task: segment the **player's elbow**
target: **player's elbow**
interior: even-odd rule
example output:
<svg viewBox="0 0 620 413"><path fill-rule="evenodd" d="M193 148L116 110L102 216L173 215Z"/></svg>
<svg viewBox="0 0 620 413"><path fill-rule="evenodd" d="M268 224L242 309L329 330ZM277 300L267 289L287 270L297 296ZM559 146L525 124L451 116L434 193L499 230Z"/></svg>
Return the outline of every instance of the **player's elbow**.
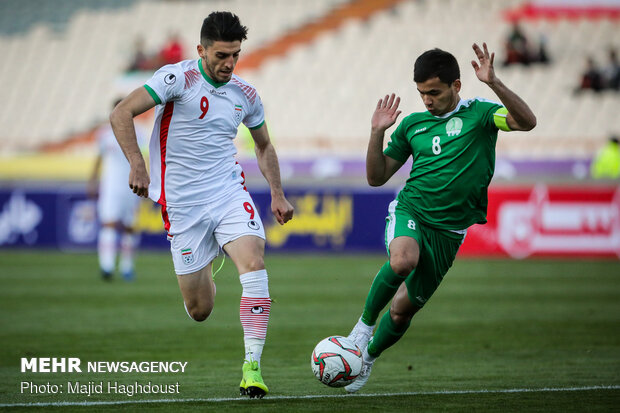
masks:
<svg viewBox="0 0 620 413"><path fill-rule="evenodd" d="M109 116L109 120L111 125L116 125L119 123L119 119L121 119L122 115L121 116L120 111L117 105L112 111Z"/></svg>
<svg viewBox="0 0 620 413"><path fill-rule="evenodd" d="M529 130L531 130L535 128L537 124L537 120L536 116L533 115L530 123L528 131Z"/></svg>
<svg viewBox="0 0 620 413"><path fill-rule="evenodd" d="M370 186L375 187L382 186L386 181L381 177L373 176L371 175L367 175L367 181Z"/></svg>
<svg viewBox="0 0 620 413"><path fill-rule="evenodd" d="M518 128L517 130L525 131L529 131L533 129L537 125L537 121L536 116L532 114L531 116L521 119L518 123Z"/></svg>
<svg viewBox="0 0 620 413"><path fill-rule="evenodd" d="M534 129L537 124L537 120L535 115L533 115L525 121L523 126L523 130L525 131L529 131L533 129Z"/></svg>
<svg viewBox="0 0 620 413"><path fill-rule="evenodd" d="M120 104L114 108L110 114L109 119L111 125L113 126L122 124L123 122L132 121L133 117L132 113L125 108Z"/></svg>

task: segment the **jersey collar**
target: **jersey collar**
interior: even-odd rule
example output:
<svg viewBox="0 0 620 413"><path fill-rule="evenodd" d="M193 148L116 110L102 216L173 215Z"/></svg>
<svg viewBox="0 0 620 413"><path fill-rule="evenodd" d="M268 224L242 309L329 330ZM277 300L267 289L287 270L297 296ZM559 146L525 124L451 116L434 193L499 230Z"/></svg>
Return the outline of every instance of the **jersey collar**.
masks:
<svg viewBox="0 0 620 413"><path fill-rule="evenodd" d="M460 99L456 107L453 111L447 113L439 116L437 116L431 115L437 118L444 119L450 116L459 111L461 107L465 105L465 99Z"/></svg>
<svg viewBox="0 0 620 413"><path fill-rule="evenodd" d="M225 82L219 83L210 78L205 72L203 68L203 66L201 62L201 59L198 59L197 61L199 69L204 79L210 84L216 88L218 88L227 84L229 82Z"/></svg>

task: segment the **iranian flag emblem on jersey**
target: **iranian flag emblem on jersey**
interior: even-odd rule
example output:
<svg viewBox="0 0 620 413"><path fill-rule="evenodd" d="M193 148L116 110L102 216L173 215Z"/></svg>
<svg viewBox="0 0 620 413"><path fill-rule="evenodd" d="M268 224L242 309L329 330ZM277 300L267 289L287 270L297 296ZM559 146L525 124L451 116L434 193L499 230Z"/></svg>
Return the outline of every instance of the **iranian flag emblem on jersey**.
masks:
<svg viewBox="0 0 620 413"><path fill-rule="evenodd" d="M242 116L242 106L240 105L235 105L235 119L237 122L241 122Z"/></svg>
<svg viewBox="0 0 620 413"><path fill-rule="evenodd" d="M191 249L187 248L189 249L182 249L181 252L182 257L185 265L191 265L194 261L194 257Z"/></svg>

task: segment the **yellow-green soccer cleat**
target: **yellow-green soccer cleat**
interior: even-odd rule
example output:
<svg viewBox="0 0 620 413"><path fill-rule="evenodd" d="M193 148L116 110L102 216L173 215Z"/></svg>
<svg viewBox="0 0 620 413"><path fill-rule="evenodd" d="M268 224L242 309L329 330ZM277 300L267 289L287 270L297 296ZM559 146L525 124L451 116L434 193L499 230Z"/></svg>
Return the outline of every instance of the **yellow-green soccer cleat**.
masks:
<svg viewBox="0 0 620 413"><path fill-rule="evenodd" d="M241 396L245 396L247 393L247 387L245 383L245 379L243 377L240 383L240 394Z"/></svg>
<svg viewBox="0 0 620 413"><path fill-rule="evenodd" d="M261 371L257 361L248 361L246 360L242 366L243 377L240 384L240 394L249 396L249 398L263 398L269 391L262 378Z"/></svg>

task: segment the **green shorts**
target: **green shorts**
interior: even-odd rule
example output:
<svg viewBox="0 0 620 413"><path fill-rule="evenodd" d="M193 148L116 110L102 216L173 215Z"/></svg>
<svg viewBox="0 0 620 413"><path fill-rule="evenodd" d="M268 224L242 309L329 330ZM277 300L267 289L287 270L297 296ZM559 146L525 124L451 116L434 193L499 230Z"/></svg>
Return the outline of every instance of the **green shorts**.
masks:
<svg viewBox="0 0 620 413"><path fill-rule="evenodd" d="M385 244L389 254L389 246L394 237L407 236L415 239L419 245L420 255L417 268L405 279L410 301L421 308L428 301L439 285L453 262L460 246L464 240L466 231L456 232L431 228L423 224L412 214L399 205L398 201L394 200L389 206L388 213L386 219Z"/></svg>

